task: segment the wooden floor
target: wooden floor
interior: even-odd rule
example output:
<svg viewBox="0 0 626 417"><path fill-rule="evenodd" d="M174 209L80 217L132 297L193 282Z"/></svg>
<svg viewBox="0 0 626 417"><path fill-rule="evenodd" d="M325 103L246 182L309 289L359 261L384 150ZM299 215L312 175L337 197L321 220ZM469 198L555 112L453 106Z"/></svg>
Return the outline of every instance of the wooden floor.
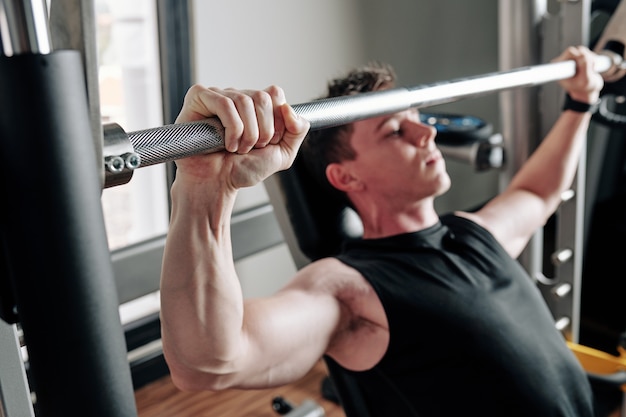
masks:
<svg viewBox="0 0 626 417"><path fill-rule="evenodd" d="M190 393L181 391L174 387L169 377L165 377L141 388L135 392L135 396L139 417L277 417L280 415L272 409L272 399L280 396L297 407L305 400L313 400L324 409L326 417L346 417L340 406L323 398L321 392L321 383L327 373L324 363L320 362L305 377L293 384L278 388L263 390L229 390L216 393L212 392Z"/></svg>

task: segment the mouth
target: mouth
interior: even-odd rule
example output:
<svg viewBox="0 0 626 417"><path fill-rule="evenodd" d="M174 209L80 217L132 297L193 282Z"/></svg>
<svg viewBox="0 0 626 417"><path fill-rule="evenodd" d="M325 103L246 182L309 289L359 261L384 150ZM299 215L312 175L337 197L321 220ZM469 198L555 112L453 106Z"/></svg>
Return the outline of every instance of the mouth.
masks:
<svg viewBox="0 0 626 417"><path fill-rule="evenodd" d="M428 156L425 160L425 164L428 166L437 163L442 157L441 152L437 149L436 149L428 155Z"/></svg>

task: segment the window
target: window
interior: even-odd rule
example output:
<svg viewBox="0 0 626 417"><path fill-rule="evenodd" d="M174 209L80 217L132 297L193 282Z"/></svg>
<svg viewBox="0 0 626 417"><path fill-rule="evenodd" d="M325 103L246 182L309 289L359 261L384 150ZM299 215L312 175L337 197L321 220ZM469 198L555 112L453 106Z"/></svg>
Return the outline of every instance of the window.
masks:
<svg viewBox="0 0 626 417"><path fill-rule="evenodd" d="M95 0L100 87L99 87L102 124L117 123L127 132L163 125L163 110L161 88L156 2L152 0ZM105 189L102 195L102 201L109 245L111 251L166 233L168 223L168 209L167 186L165 166L161 164L136 170L131 181L126 184Z"/></svg>

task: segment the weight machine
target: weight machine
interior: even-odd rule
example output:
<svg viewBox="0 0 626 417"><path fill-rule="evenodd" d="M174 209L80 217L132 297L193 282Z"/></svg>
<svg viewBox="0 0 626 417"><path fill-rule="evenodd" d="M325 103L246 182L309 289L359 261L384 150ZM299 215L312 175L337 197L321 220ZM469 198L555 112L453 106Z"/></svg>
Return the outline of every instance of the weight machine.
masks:
<svg viewBox="0 0 626 417"><path fill-rule="evenodd" d="M92 2L74 2L81 7L53 7L49 17L45 1L4 1L0 1L0 99L6 102L0 115L2 189L7 197L0 230L3 258L0 282L0 415L10 417L46 415L136 416L134 399L100 203L101 189L129 182L135 169L172 160L185 156L223 150L222 127L217 119L181 125L170 125L138 132L127 132L119 125L101 126L95 75ZM475 158L479 151L492 158L503 148L508 160L500 175L504 186L535 146L534 141L552 123L559 108L558 94L540 94L538 86L548 92L551 82L573 75L574 64L540 65L568 45L589 43L591 1L562 1L558 18L548 18L546 2L499 1L501 27L500 72L443 83L295 105L296 112L310 120L315 129L415 107L420 108L489 93L502 92L503 143L487 140L487 146L460 148L451 142L445 154ZM583 237L584 157L576 183L557 214L553 275L546 275L543 264L545 236L538 236L519 260L536 277L555 316L555 323L574 343L578 338ZM623 50L601 57L600 71L613 70L622 75ZM28 379L20 350L22 344L28 352ZM60 16L82 27L67 31ZM617 23L607 29L623 30Z"/></svg>

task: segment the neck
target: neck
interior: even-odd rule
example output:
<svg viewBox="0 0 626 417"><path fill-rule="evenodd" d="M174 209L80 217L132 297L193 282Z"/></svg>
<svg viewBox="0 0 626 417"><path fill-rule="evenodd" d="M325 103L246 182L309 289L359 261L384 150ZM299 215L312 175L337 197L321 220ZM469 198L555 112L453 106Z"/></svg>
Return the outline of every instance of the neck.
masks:
<svg viewBox="0 0 626 417"><path fill-rule="evenodd" d="M419 231L435 225L439 221L439 217L434 208L433 199L428 199L401 210L382 207L378 206L358 209L362 220L364 230L363 237L368 239L386 237L394 235Z"/></svg>

